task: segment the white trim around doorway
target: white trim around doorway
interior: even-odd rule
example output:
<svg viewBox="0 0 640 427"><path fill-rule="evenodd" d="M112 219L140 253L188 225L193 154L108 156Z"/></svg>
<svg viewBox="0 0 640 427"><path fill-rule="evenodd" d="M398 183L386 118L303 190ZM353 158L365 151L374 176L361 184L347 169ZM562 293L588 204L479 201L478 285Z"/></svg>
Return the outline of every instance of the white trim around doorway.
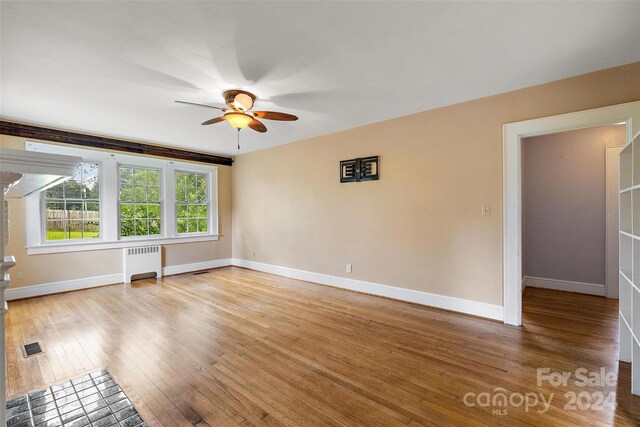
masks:
<svg viewBox="0 0 640 427"><path fill-rule="evenodd" d="M517 326L522 324L522 217L522 169L521 160L522 138L597 126L616 124L627 124L627 141L631 141L634 132L633 123L640 124L640 101L628 103L571 113L512 123L503 125L503 268L503 281L504 323Z"/></svg>

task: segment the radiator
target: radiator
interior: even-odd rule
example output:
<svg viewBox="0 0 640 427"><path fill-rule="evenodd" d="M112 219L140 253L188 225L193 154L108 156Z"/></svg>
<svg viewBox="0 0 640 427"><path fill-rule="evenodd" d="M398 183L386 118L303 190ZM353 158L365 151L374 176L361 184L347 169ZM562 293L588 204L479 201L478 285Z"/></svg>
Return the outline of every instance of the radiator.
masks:
<svg viewBox="0 0 640 427"><path fill-rule="evenodd" d="M161 246L156 245L152 246L135 247L123 249L123 283L130 283L133 275L148 273L156 273L156 277L162 277L161 262Z"/></svg>

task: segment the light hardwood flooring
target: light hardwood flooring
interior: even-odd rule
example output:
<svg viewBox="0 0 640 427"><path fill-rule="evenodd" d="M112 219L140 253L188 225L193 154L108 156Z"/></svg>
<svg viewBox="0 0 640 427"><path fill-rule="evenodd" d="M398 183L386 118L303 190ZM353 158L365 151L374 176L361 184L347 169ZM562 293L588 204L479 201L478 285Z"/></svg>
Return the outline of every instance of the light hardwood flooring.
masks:
<svg viewBox="0 0 640 427"><path fill-rule="evenodd" d="M496 322L228 266L199 276L188 274L48 296L10 302L7 323L8 391L9 398L100 368L108 368L151 426L299 425L304 426L345 425L379 426L410 425L640 425L640 398L631 396L629 366L617 363L617 301L596 297L529 288L524 293L524 326L512 327ZM543 393L546 399L554 392L550 409L541 415L542 403L532 410L508 405L506 415L492 414L492 408L465 405L465 394L491 392L499 386L509 393ZM582 367L597 372L600 368L620 374L617 386L577 387L571 380L566 387L537 386L536 368L573 372ZM566 392L617 393L617 409L566 411ZM40 339L47 352L27 360L21 356L20 345Z"/></svg>

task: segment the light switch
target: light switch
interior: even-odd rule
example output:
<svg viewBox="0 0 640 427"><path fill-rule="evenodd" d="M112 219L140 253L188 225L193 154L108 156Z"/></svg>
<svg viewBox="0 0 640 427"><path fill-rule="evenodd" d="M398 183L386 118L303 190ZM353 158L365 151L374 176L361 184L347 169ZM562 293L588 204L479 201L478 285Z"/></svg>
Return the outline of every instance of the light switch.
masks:
<svg viewBox="0 0 640 427"><path fill-rule="evenodd" d="M482 205L482 210L481 208L482 216L490 216L490 205Z"/></svg>

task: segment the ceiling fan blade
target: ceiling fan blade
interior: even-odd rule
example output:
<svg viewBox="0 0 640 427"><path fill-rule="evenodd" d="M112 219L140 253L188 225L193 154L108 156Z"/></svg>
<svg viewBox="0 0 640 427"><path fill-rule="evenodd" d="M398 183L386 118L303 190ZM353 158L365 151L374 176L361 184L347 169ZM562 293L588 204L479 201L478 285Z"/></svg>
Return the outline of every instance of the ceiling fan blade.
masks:
<svg viewBox="0 0 640 427"><path fill-rule="evenodd" d="M252 129L258 132L263 133L267 131L267 129L264 124L259 121L256 119L254 119L248 126Z"/></svg>
<svg viewBox="0 0 640 427"><path fill-rule="evenodd" d="M177 100L174 102L178 103L197 106L203 107L212 108L224 111L227 109L223 107L221 107L204 104L190 102L182 101L177 101Z"/></svg>
<svg viewBox="0 0 640 427"><path fill-rule="evenodd" d="M206 121L201 124L204 125L208 125L217 123L225 120L224 116L220 116Z"/></svg>
<svg viewBox="0 0 640 427"><path fill-rule="evenodd" d="M292 121L299 120L297 116L290 114L278 112L264 111L256 111L252 112L258 117L263 119L283 121Z"/></svg>

